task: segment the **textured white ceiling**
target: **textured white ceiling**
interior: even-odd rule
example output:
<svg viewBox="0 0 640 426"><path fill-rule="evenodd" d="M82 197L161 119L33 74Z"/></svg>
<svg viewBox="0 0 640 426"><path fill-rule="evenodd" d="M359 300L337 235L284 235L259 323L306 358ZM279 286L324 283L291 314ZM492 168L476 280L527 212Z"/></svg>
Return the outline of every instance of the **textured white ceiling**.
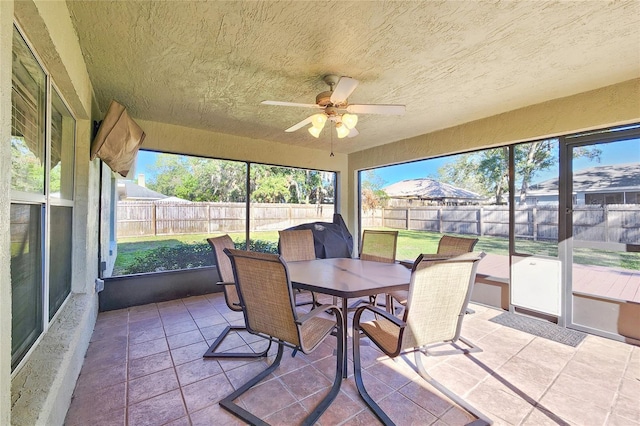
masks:
<svg viewBox="0 0 640 426"><path fill-rule="evenodd" d="M310 147L329 149L329 132L326 128L318 140L302 129L290 134L282 131L310 115L314 110L260 105L262 99L314 103L316 94L327 89L321 78L328 73L351 76L361 83L348 100L352 103L405 103L407 111L404 116L359 115L359 136L334 142L334 151L348 153L418 135L526 106L640 77L640 1L530 1L486 2L464 1L383 2L347 1L282 2L276 1L120 2L66 1L72 16L99 104L104 112L111 98L120 101L137 118Z"/></svg>

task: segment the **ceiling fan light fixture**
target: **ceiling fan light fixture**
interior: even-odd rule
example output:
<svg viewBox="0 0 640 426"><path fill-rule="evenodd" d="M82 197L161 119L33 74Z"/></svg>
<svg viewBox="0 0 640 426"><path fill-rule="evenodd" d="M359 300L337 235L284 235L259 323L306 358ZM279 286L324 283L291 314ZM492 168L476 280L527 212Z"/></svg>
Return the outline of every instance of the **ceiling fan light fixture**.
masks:
<svg viewBox="0 0 640 426"><path fill-rule="evenodd" d="M350 128L349 130L346 125L343 125L343 123L336 123L336 130L338 138L342 139L343 138L347 136L350 132Z"/></svg>
<svg viewBox="0 0 640 426"><path fill-rule="evenodd" d="M318 128L314 126L308 128L309 133L316 138L318 138L322 130L322 128Z"/></svg>
<svg viewBox="0 0 640 426"><path fill-rule="evenodd" d="M358 120L358 115L346 113L342 115L342 122L349 130L354 128L357 124Z"/></svg>
<svg viewBox="0 0 640 426"><path fill-rule="evenodd" d="M312 117L312 121L313 127L319 129L317 130L322 130L327 120L327 116L324 114L320 113L318 114L314 114Z"/></svg>

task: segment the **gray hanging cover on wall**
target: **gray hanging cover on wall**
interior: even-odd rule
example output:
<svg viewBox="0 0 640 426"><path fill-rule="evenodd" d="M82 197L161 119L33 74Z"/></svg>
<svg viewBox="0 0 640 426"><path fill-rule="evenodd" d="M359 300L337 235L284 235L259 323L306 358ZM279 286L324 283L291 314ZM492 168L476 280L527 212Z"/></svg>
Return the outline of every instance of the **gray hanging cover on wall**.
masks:
<svg viewBox="0 0 640 426"><path fill-rule="evenodd" d="M104 119L101 123L98 131L92 145L90 160L94 160L96 156L100 158L114 171L120 174L121 176L126 177L134 162L139 148L144 141L145 135L143 131L129 116L124 106L113 100L112 100Z"/></svg>

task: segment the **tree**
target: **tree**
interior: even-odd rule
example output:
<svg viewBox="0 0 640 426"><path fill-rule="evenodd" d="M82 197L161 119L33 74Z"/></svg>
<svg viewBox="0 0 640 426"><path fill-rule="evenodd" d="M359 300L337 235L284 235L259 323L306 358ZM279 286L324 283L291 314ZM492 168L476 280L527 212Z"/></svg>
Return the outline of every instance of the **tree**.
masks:
<svg viewBox="0 0 640 426"><path fill-rule="evenodd" d="M245 198L246 164L238 162L181 156L170 154L159 154L154 164L148 168L154 174L154 178L150 179L147 186L151 189L169 196L174 196L192 201L242 202Z"/></svg>
<svg viewBox="0 0 640 426"><path fill-rule="evenodd" d="M361 187L361 200L362 208L364 212L372 211L383 206L388 199L387 194L381 189L385 185L385 181L381 177L376 174L375 170L367 170L362 172Z"/></svg>
<svg viewBox="0 0 640 426"><path fill-rule="evenodd" d="M493 198L496 204L504 204L504 194L508 192L508 180L509 176L508 161L508 147L488 149L474 153L460 155L457 160L444 166L439 169L440 180L454 184ZM524 204L530 185L537 173L549 169L558 162L558 143L556 139L519 144L514 146L514 158L516 179L519 186L519 202ZM601 150L595 147L583 147L573 150L574 158L585 157L596 161L600 160Z"/></svg>

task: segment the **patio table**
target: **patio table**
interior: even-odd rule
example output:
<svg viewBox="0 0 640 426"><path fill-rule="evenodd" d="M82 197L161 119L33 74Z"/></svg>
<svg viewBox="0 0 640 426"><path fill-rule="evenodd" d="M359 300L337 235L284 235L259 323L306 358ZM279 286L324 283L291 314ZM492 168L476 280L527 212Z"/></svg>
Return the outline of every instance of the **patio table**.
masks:
<svg viewBox="0 0 640 426"><path fill-rule="evenodd" d="M342 337L345 350L343 362L343 377L347 378L347 343L348 331L347 324L348 310L347 299L356 298L384 293L395 290L408 289L411 273L410 269L398 263L385 263L348 258L331 258L306 261L286 262L293 287L342 298L341 307L343 315L343 333Z"/></svg>

